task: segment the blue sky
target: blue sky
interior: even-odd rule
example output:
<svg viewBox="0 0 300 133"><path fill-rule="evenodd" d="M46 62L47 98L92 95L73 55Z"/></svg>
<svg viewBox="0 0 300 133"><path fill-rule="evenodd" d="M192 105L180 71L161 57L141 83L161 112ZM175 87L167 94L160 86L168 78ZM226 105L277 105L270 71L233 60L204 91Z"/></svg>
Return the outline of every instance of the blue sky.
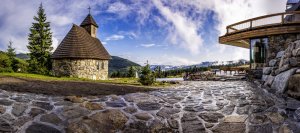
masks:
<svg viewBox="0 0 300 133"><path fill-rule="evenodd" d="M97 35L111 55L120 56L142 64L149 60L150 64L181 65L195 64L204 61L221 61L243 59L249 59L249 54L247 49L218 44L218 36L225 34L225 27L230 24L246 19L272 13L283 12L285 7L286 0L185 0L83 0L43 0L44 5L48 19L51 23L53 35L53 44L55 49L74 23L79 25L86 16L88 12L88 7L91 6L93 15L99 26ZM27 37L33 18L41 1L39 0L4 0L0 6L0 50L5 50L9 40L12 40L18 52L27 52L26 46L28 42Z"/></svg>

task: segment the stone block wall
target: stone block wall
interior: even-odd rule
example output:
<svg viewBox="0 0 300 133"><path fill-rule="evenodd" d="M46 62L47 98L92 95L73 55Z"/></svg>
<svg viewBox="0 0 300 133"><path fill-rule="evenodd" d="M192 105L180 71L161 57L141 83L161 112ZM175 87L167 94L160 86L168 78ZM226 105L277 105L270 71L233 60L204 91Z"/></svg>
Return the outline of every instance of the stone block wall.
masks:
<svg viewBox="0 0 300 133"><path fill-rule="evenodd" d="M52 64L53 72L54 76L63 77L63 76L70 77L84 78L88 79L97 80L104 80L108 78L108 60L104 60L86 59L58 59L60 60L54 59Z"/></svg>
<svg viewBox="0 0 300 133"><path fill-rule="evenodd" d="M278 52L283 51L288 47L288 44L295 41L300 40L300 34L283 34L285 35L280 35L268 36L268 40L269 48L267 52L268 57L267 58L267 62L269 62L271 60L276 58Z"/></svg>
<svg viewBox="0 0 300 133"><path fill-rule="evenodd" d="M288 89L288 85L290 78L291 77L299 72L300 66L300 35L298 34L289 34L287 35L281 35L277 36L269 37L269 45L268 62L264 68L263 71L263 75L262 80L264 85L270 87L278 93L281 94L285 93Z"/></svg>

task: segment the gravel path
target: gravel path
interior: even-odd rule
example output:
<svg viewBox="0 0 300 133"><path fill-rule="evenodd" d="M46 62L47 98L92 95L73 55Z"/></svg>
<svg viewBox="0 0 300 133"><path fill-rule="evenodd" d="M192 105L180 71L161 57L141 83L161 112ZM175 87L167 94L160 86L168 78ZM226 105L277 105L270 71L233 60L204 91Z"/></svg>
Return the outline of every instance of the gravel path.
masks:
<svg viewBox="0 0 300 133"><path fill-rule="evenodd" d="M278 99L271 94L267 94L262 90L257 88L253 88L252 85L244 81L220 82L207 82L185 82L175 88L142 93L134 93L122 95L92 96L81 97L69 96L50 96L27 93L8 92L3 90L0 93L0 132L17 132L40 133L55 133L74 132L81 133L88 132L92 133L97 132L121 132L138 133L157 132L161 133L168 132L193 133L209 133L213 132L220 133L241 133L245 132L254 133L268 133L277 132L279 133L300 132L300 126L298 121L300 121L300 102L292 99Z"/></svg>

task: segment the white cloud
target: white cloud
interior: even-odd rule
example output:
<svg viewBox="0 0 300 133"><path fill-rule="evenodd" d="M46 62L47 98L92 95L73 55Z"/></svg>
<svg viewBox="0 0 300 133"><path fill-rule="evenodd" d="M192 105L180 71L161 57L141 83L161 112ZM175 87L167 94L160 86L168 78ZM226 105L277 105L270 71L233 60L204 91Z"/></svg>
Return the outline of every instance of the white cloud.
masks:
<svg viewBox="0 0 300 133"><path fill-rule="evenodd" d="M165 18L168 21L172 24L172 28L170 29L168 37L172 43L173 44L177 44L195 54L199 53L199 50L202 45L203 41L202 37L197 33L199 27L192 21L188 19L188 17L178 12L172 12L168 7L164 6L162 2L159 0L153 0L154 5L155 5L160 12Z"/></svg>
<svg viewBox="0 0 300 133"><path fill-rule="evenodd" d="M121 2L116 2L114 3L109 5L108 10L107 8L107 12L116 14L121 18L126 17L130 13L132 9L128 6Z"/></svg>
<svg viewBox="0 0 300 133"><path fill-rule="evenodd" d="M107 42L103 41L102 42L103 45L107 45Z"/></svg>
<svg viewBox="0 0 300 133"><path fill-rule="evenodd" d="M114 41L121 40L125 38L125 36L121 35L112 35L108 37L104 40L109 41Z"/></svg>
<svg viewBox="0 0 300 133"><path fill-rule="evenodd" d="M161 57L157 58L149 58L150 61L159 64L176 64L178 62L185 64L191 64L202 61L208 60L212 61L216 60L218 61L242 59L249 59L249 50L241 48L226 45L214 44L200 45L208 38L203 38L204 33L206 32L200 31L208 25L203 25L204 21L207 21L207 12L211 11L215 13L214 19L216 23L215 28L219 33L220 36L226 33L226 26L243 20L268 14L280 12L284 12L286 0L175 0L152 0L154 7L158 9L161 16L157 15L150 15L151 19L155 21L160 27L168 30L167 43L174 44L176 46L180 46L193 53L198 53L197 56L191 56L190 58L186 58L179 56L174 57L170 55L164 58ZM192 12L196 12L196 15L191 14L189 9L193 8ZM199 42L201 43L194 43Z"/></svg>
<svg viewBox="0 0 300 133"><path fill-rule="evenodd" d="M64 26L69 24L73 22L72 18L66 16L52 15L49 17L49 21L52 22L56 22L54 23L58 26Z"/></svg>
<svg viewBox="0 0 300 133"><path fill-rule="evenodd" d="M174 55L162 55L164 56L155 57L151 57L149 61L151 61L148 63L155 65L155 64L158 65L162 64L167 65L172 65L176 66L185 65L190 65L197 64L200 62L189 58L186 58Z"/></svg>
<svg viewBox="0 0 300 133"><path fill-rule="evenodd" d="M141 46L146 48L153 47L157 44L150 43L152 44L141 44Z"/></svg>

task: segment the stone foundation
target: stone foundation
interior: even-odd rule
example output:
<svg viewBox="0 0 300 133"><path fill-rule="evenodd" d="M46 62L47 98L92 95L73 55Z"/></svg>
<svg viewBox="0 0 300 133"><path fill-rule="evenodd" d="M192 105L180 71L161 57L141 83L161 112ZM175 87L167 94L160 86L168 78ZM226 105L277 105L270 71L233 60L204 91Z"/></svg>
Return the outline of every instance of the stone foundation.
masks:
<svg viewBox="0 0 300 133"><path fill-rule="evenodd" d="M95 80L104 80L108 78L108 60L104 60L86 59L64 59L56 60L58 59L54 60L53 61L53 72L54 76L62 77L67 76L65 77L70 77L83 78Z"/></svg>
<svg viewBox="0 0 300 133"><path fill-rule="evenodd" d="M285 93L288 89L288 85L290 78L291 77L297 72L295 71L299 71L300 65L300 34L289 34L287 35L281 35L270 37L269 38L269 45L268 56L266 65L263 70L263 75L262 80L265 86L269 86L270 87L278 93L281 94ZM294 81L296 82L300 82L300 81Z"/></svg>

